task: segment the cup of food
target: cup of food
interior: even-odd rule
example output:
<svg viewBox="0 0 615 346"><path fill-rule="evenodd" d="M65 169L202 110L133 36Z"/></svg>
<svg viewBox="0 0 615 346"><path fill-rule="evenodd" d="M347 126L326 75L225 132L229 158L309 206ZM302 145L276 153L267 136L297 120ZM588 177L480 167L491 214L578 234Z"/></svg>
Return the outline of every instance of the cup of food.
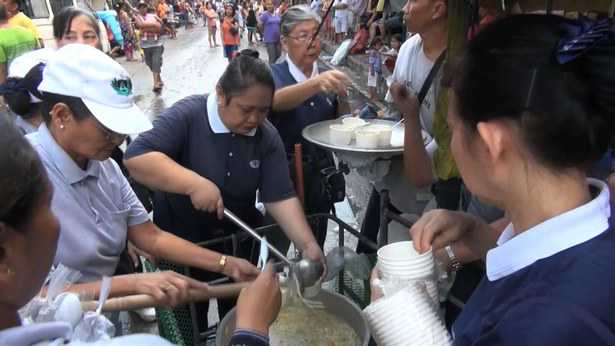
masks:
<svg viewBox="0 0 615 346"><path fill-rule="evenodd" d="M349 145L351 141L352 135L354 132L354 127L350 125L338 124L334 124L329 126L330 130L330 143L337 145Z"/></svg>
<svg viewBox="0 0 615 346"><path fill-rule="evenodd" d="M348 117L342 119L342 123L346 125L353 126L354 130L360 128L367 123L363 120L363 119L355 117ZM353 139L357 138L353 130L353 132L351 138Z"/></svg>
<svg viewBox="0 0 615 346"><path fill-rule="evenodd" d="M371 125L370 124L369 129L375 130L380 132L378 143L379 148L380 147L389 146L391 141L392 132L393 130L391 126L387 125Z"/></svg>
<svg viewBox="0 0 615 346"><path fill-rule="evenodd" d="M361 148L374 149L378 147L379 135L380 135L379 131L374 130L370 129L361 129L355 131L356 139L357 146Z"/></svg>

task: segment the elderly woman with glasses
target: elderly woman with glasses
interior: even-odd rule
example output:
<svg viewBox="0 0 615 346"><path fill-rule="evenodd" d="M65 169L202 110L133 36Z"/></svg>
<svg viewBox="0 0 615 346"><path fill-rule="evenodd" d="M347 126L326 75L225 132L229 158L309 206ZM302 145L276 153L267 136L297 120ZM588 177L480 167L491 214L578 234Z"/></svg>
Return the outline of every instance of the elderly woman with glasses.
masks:
<svg viewBox="0 0 615 346"><path fill-rule="evenodd" d="M315 147L303 139L301 133L306 126L322 121L333 119L341 115L350 113L347 88L348 77L340 71L326 71L317 65L317 59L321 53L320 38L316 32L321 18L306 5L298 5L290 8L282 16L280 26L282 47L288 54L283 62L271 65L276 87L272 109L269 116L271 121L278 130L282 139L288 157L291 159L295 144L301 143L304 155L305 205L306 214L323 213L329 212L332 206L321 189L317 174L320 170L334 165L332 155ZM314 231L321 248L324 243L327 223L320 223L319 229ZM276 245L284 247L284 243Z"/></svg>

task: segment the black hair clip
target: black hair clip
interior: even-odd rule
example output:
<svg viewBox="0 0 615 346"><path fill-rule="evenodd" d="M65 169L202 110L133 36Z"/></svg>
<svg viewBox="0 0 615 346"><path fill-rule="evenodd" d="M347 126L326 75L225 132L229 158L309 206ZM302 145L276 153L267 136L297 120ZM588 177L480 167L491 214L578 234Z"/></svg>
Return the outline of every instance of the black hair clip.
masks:
<svg viewBox="0 0 615 346"><path fill-rule="evenodd" d="M23 85L22 80L21 78L9 78L1 85L0 86L0 94L4 95L5 94L12 94L17 92L26 91L27 91L27 88Z"/></svg>
<svg viewBox="0 0 615 346"><path fill-rule="evenodd" d="M607 18L598 22L582 15L578 20L567 26L568 36L571 38L561 39L558 43L556 54L557 61L562 65L577 58L593 48L597 44L604 39L610 34L614 32L613 26Z"/></svg>

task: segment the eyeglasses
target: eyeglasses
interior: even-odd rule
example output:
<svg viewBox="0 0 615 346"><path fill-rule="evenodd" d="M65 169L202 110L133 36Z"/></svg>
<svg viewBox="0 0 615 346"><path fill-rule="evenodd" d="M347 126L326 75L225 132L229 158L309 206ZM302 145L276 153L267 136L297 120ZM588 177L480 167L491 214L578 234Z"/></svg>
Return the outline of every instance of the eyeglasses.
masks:
<svg viewBox="0 0 615 346"><path fill-rule="evenodd" d="M123 134L119 134L106 128L102 125L99 125L98 121L94 119L91 117L87 118L92 120L90 121L103 132L105 133L105 140L108 141L114 140L120 138L123 142L127 137L127 135Z"/></svg>
<svg viewBox="0 0 615 346"><path fill-rule="evenodd" d="M308 43L312 38L316 32L313 33L309 35L305 34L303 34L299 36L286 36L286 37L294 39L301 43ZM320 40L322 39L324 33L320 32L316 35L315 39Z"/></svg>

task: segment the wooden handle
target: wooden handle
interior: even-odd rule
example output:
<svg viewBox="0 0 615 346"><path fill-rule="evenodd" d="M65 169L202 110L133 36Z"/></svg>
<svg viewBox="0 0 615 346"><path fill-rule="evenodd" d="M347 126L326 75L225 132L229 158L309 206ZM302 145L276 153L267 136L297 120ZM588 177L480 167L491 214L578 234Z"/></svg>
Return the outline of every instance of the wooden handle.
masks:
<svg viewBox="0 0 615 346"><path fill-rule="evenodd" d="M302 154L301 143L294 145L295 153L295 158L296 180L296 186L298 197L301 203L303 208L305 208L305 203L304 182L302 162ZM312 159L315 160L315 158Z"/></svg>
<svg viewBox="0 0 615 346"><path fill-rule="evenodd" d="M140 294L109 299L103 304L102 311L107 312L134 310L159 306L154 297L146 294ZM241 283L236 283L210 286L203 289L190 289L189 294L188 301L195 302L208 300L212 298L225 298L238 296L242 289L248 286L251 282L243 282ZM81 303L83 311L95 311L98 306L98 301L86 301Z"/></svg>

